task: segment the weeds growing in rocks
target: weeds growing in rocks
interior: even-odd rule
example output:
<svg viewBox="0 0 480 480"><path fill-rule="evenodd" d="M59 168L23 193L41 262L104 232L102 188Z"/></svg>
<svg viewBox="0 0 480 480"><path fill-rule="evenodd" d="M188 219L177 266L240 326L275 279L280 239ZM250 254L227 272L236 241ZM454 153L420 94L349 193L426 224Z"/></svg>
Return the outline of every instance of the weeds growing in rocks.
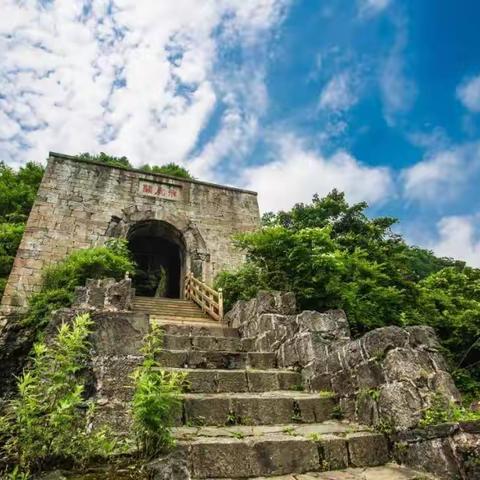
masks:
<svg viewBox="0 0 480 480"><path fill-rule="evenodd" d="M163 336L160 328L154 327L151 333L146 336L143 348L144 360L141 366L135 371L134 376L136 385L132 403L132 411L134 423L134 431L138 447L144 456L151 457L156 454L170 449L175 443L172 433L172 428L181 409L182 393L186 385L186 373L162 370L156 360L156 356L161 350L163 346Z"/></svg>

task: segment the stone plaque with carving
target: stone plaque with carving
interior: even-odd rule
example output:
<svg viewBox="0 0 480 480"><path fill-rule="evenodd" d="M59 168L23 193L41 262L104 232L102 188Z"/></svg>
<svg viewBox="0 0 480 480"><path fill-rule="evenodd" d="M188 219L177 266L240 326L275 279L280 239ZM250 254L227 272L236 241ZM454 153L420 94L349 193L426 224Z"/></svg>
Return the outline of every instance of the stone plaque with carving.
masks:
<svg viewBox="0 0 480 480"><path fill-rule="evenodd" d="M181 200L181 186L173 185L165 183L156 183L142 180L139 184L139 193L143 195L164 199L171 200Z"/></svg>

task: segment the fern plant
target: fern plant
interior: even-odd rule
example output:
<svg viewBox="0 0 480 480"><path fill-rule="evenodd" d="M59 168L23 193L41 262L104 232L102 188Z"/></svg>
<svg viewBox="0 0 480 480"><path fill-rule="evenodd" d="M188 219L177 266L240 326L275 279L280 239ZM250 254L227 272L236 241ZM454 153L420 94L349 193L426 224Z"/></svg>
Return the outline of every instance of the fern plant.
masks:
<svg viewBox="0 0 480 480"><path fill-rule="evenodd" d="M93 404L84 400L84 381L80 374L85 365L89 344L87 340L92 322L87 313L76 317L71 324L64 323L59 327L57 336L50 342L39 342L34 345L31 365L18 379L18 396L10 402L7 414L2 419L0 423L3 436L6 440L3 449L7 456L16 467L15 476L21 472L39 471L49 462L56 459L67 460L76 464L81 464L92 456L106 456L112 451L114 444L105 429L92 430L91 426L94 409Z"/></svg>
<svg viewBox="0 0 480 480"><path fill-rule="evenodd" d="M135 371L134 376L136 386L132 402L132 411L134 423L134 431L138 446L143 455L149 457L172 448L175 442L171 431L181 407L183 390L186 385L186 373L162 370L155 358L156 354L161 350L163 343L162 332L158 327L154 327L151 333L146 336L143 349L144 360L141 366Z"/></svg>

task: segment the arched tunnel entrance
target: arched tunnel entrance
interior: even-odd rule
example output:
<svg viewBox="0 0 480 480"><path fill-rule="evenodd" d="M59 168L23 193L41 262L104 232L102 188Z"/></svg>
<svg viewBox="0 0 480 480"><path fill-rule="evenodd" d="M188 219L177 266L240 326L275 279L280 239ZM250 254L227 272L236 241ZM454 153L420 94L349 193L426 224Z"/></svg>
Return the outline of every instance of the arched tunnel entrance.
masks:
<svg viewBox="0 0 480 480"><path fill-rule="evenodd" d="M148 220L136 223L129 230L127 237L129 247L137 266L133 279L133 285L138 296L182 298L184 271L185 273L185 244L182 233L172 225L166 222L157 220Z"/></svg>

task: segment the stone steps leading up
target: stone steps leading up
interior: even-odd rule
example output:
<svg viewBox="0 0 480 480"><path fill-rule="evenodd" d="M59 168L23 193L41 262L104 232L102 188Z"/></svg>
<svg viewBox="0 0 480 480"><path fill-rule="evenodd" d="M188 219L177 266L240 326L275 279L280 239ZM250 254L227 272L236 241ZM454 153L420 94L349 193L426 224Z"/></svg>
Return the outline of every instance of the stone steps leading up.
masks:
<svg viewBox="0 0 480 480"><path fill-rule="evenodd" d="M269 477L250 477L250 480L436 480L433 476L394 464L387 464L383 466L364 468L349 468L339 471L315 472L311 472L304 474L298 474ZM231 479L208 479L211 480L233 480Z"/></svg>
<svg viewBox="0 0 480 480"><path fill-rule="evenodd" d="M194 336L231 337L239 338L239 334L238 329L228 327L216 321L209 320L201 322L197 321L174 320L165 320L153 318L150 318L150 322L156 324L161 327L165 335Z"/></svg>
<svg viewBox="0 0 480 480"><path fill-rule="evenodd" d="M273 369L267 370L261 370L239 369L235 370L217 369L202 369L166 368L162 367L163 370L171 371L186 372L188 375L187 379L189 384L188 389L188 393L221 393L281 391L282 390L297 391L302 389L302 378L300 374L294 371Z"/></svg>
<svg viewBox="0 0 480 480"><path fill-rule="evenodd" d="M226 480L281 476L278 480L298 480L304 476L306 480L318 478L308 473L357 468L365 471L388 463L391 458L386 436L361 425L331 420L338 407L336 398L328 392L304 392L301 373L277 368L276 354L253 351L253 340L240 338L239 331L215 322L162 316L154 319L162 327L164 334L164 348L156 357L163 370L187 373L187 391L184 395L182 412L176 419L176 427L173 432L179 449L185 453L193 479ZM386 468L385 472L403 472ZM371 470L375 475L381 470Z"/></svg>
<svg viewBox="0 0 480 480"><path fill-rule="evenodd" d="M268 369L276 367L276 356L274 353L262 352L242 352L220 351L182 350L163 350L156 355L156 359L163 367L180 368L189 368L193 369L197 368L210 369L242 369L246 368L259 369Z"/></svg>
<svg viewBox="0 0 480 480"><path fill-rule="evenodd" d="M183 402L183 420L186 425L206 426L245 425L269 425L295 423L317 423L331 419L336 403L333 396L314 393L283 391L271 391L258 393L231 393L209 394L185 394Z"/></svg>
<svg viewBox="0 0 480 480"><path fill-rule="evenodd" d="M322 471L340 469L348 467L369 467L383 465L389 461L388 440L381 434L370 432L365 427L339 422L325 422L320 424L303 425L291 424L271 426L202 427L180 427L173 430L180 447L187 449L192 476L196 479L223 478L242 478L277 475L299 474L311 471Z"/></svg>
<svg viewBox="0 0 480 480"><path fill-rule="evenodd" d="M214 352L219 351L244 352L253 351L253 339L241 339L237 337L214 336L202 335L164 335L163 339L164 341L163 345L166 350L206 350Z"/></svg>
<svg viewBox="0 0 480 480"><path fill-rule="evenodd" d="M147 314L158 319L176 320L180 319L199 320L211 320L194 302L187 300L147 297L142 297L136 296L133 301L133 309L135 312Z"/></svg>

